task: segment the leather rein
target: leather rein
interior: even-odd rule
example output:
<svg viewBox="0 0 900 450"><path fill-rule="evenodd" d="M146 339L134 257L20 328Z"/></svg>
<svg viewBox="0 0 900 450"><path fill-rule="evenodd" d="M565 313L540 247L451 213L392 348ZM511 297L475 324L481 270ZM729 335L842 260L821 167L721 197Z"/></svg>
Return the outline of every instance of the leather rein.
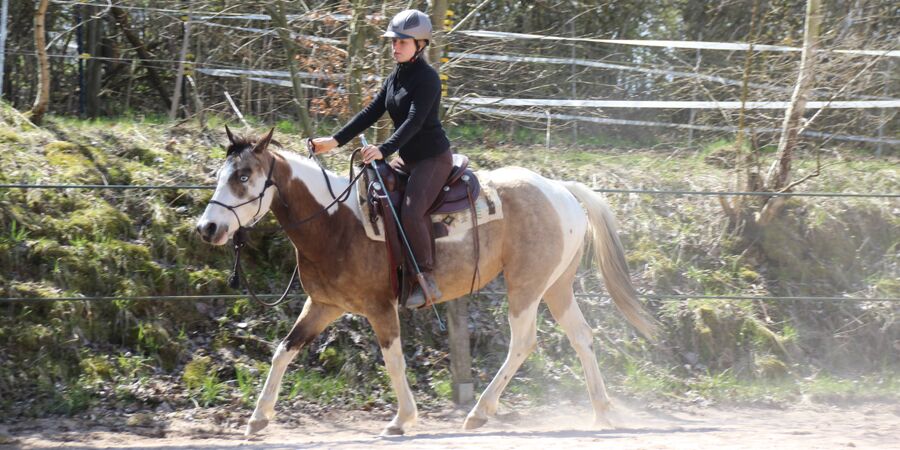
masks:
<svg viewBox="0 0 900 450"><path fill-rule="evenodd" d="M290 279L282 295L273 302L267 302L257 297L246 278L245 272L242 268L240 258L242 249L248 240L248 231L261 220L260 214L262 205L262 200L270 187L275 186L282 204L288 209L287 203L281 197L280 190L272 178L276 158L273 155L264 185L258 196L236 205L228 205L215 200L210 200L210 204L218 205L230 211L237 219L239 227L232 238L235 258L232 273L228 282L230 288L237 289L243 284L249 296L258 303L267 307L273 307L282 304L287 298L299 272L299 262L296 263ZM281 228L285 229L297 227L311 221L327 211L336 204L346 202L349 198L353 187L364 171L354 176L353 163L360 150L356 150L351 154L349 174L350 182L345 190L336 196L333 191L328 175L315 153L315 148L312 139L307 138L307 145L309 158L314 160L321 170L330 194L333 198L333 201L311 215L300 220L293 221ZM243 225L235 209L254 202L258 202L258 208L249 225Z"/></svg>

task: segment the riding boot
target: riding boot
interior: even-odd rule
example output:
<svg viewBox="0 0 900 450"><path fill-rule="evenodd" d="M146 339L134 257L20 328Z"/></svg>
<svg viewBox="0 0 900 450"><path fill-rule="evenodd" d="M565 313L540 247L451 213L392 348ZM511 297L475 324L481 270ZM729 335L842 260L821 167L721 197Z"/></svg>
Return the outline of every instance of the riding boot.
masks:
<svg viewBox="0 0 900 450"><path fill-rule="evenodd" d="M414 290L407 299L406 303L406 307L410 309L417 309L426 305L427 295L422 289L421 285L417 283ZM430 272L422 272L428 292L428 293L435 302L441 298L442 294L438 287L436 282Z"/></svg>

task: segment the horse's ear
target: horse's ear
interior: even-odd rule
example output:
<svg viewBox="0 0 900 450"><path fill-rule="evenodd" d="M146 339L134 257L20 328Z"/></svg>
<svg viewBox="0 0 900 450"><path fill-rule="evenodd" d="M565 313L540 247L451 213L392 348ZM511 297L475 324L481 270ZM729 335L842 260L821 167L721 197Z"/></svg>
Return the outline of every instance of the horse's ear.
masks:
<svg viewBox="0 0 900 450"><path fill-rule="evenodd" d="M253 152L257 153L261 152L267 148L272 139L275 127L273 127L264 137L257 142L255 146Z"/></svg>
<svg viewBox="0 0 900 450"><path fill-rule="evenodd" d="M231 131L227 125L225 125L225 130L231 144L234 144L236 140L234 136Z"/></svg>

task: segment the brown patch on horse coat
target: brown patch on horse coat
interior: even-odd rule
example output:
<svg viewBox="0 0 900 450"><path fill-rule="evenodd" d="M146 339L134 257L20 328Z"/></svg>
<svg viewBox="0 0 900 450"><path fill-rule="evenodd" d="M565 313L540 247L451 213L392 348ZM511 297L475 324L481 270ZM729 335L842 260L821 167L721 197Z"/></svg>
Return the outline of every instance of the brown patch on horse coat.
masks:
<svg viewBox="0 0 900 450"><path fill-rule="evenodd" d="M300 224L294 223L316 213L324 206L317 202L303 180L294 178L289 162L277 153L271 153L276 159L273 179L278 189L278 197L272 201L272 211L295 246L302 285L313 301L340 308L345 311L366 316L370 321L381 320L395 313L395 306L385 262L387 258L384 243L369 240L358 216L345 204L338 204L336 212L322 214L308 222ZM378 335L379 342L383 347L389 345L400 333L399 324L380 327L383 332Z"/></svg>
<svg viewBox="0 0 900 450"><path fill-rule="evenodd" d="M255 179L259 177L263 179L266 177L266 173L261 169L262 165L259 158L250 151L244 151L230 156L233 160L232 165L233 169L227 181L228 188L236 198L243 198L248 195L247 183L241 181L240 178L246 176L250 179Z"/></svg>
<svg viewBox="0 0 900 450"><path fill-rule="evenodd" d="M314 302L310 298L306 302L302 311L287 337L284 339L286 350L299 350L306 346L311 342L332 322L344 312L341 308Z"/></svg>
<svg viewBox="0 0 900 450"><path fill-rule="evenodd" d="M516 317L532 303L541 298L529 298L523 294L541 292L548 286L555 268L563 263L564 240L560 220L553 205L542 190L536 186L520 180L512 184L508 188L499 190L504 206L504 211L511 211L504 219L507 236L518 238L506 240L503 247L503 269L509 291L509 309L512 316ZM537 211L546 211L554 213L537 214Z"/></svg>

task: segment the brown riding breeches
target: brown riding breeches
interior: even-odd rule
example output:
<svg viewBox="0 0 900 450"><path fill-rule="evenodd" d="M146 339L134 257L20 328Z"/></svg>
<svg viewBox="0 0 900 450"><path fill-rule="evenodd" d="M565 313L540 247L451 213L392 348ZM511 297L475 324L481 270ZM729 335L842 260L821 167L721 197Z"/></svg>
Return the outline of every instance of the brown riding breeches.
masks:
<svg viewBox="0 0 900 450"><path fill-rule="evenodd" d="M427 210L434 202L453 168L452 152L448 150L436 156L422 160L409 163L405 162L398 156L389 163L394 168L410 174L400 212L402 225L411 246L419 268L423 272L431 272L434 267L434 250L432 246L432 227L430 219L427 215Z"/></svg>

